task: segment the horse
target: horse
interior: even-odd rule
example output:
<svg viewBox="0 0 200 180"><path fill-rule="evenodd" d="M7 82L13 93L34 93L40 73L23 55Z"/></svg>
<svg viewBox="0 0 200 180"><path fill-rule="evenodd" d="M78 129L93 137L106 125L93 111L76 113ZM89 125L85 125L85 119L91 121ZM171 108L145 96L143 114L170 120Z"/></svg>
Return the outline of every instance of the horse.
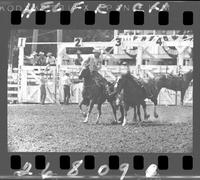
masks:
<svg viewBox="0 0 200 180"><path fill-rule="evenodd" d="M123 103L122 108L123 106L123 121L122 126L125 126L127 119L127 113L129 109L129 107L133 107L134 109L135 114L136 112L136 108L137 110L137 114L139 118L139 122L141 122L141 116L140 109L140 105L144 105L143 107L145 111L146 112L146 105L145 101L144 101L146 97L146 93L143 87L139 85L135 78L132 76L127 74L123 74L118 80L116 89L114 93L112 93L112 96L116 96L118 94L122 93L123 97ZM135 117L135 115L134 114L134 119ZM145 116L146 114L145 112Z"/></svg>
<svg viewBox="0 0 200 180"><path fill-rule="evenodd" d="M121 122L123 121L124 113L123 106L124 108L124 92L122 89L121 91L118 95L117 93L116 100L116 105L117 109L120 108L121 116L118 121ZM146 108L146 103L143 99L141 106L142 105L144 113L144 119L147 120L149 119L150 115L147 113ZM137 107L136 105L132 108L134 108L134 115L133 120L137 122L137 114L136 116L137 112L136 113L137 109L138 108L139 108L139 106ZM140 120L141 122L141 119Z"/></svg>
<svg viewBox="0 0 200 180"><path fill-rule="evenodd" d="M143 86L144 84L145 89L151 89L152 97L149 98L148 95L146 98L148 98L154 103L154 117L157 118L158 118L158 114L156 108L157 104L157 100L159 93L162 88L165 88L170 89L176 91L181 91L181 104L183 105L184 96L187 89L190 83L193 78L193 70L190 70L181 76L169 74L161 74L153 77L146 80L142 80Z"/></svg>
<svg viewBox="0 0 200 180"><path fill-rule="evenodd" d="M188 90L189 85L193 78L193 70L191 70L187 72L182 75L183 76L178 75L168 74L164 75L165 80L160 84L161 87L176 91L176 92L179 91L181 92L181 105L183 105L184 98L187 88Z"/></svg>
<svg viewBox="0 0 200 180"><path fill-rule="evenodd" d="M94 105L97 104L98 114L96 122L97 125L98 123L102 113L101 110L102 104L107 100L110 104L112 108L114 116L114 121L112 122L113 124L118 123L116 115L116 108L114 98L110 98L107 96L106 95L103 89L104 87L98 85L91 74L90 70L87 66L86 68L83 68L79 74L79 79L83 79L83 89L82 94L83 100L80 102L79 107L81 112L85 118L84 123L88 122L89 116L91 113ZM114 89L114 85L106 80L107 82L109 91L112 92ZM82 104L83 105L89 106L87 113L83 112L82 108Z"/></svg>
<svg viewBox="0 0 200 180"><path fill-rule="evenodd" d="M147 89L151 92L151 96L149 96L146 92L146 96L145 98L149 99L153 102L154 106L154 117L157 118L158 118L157 107L158 101L157 101L159 93L160 93L160 91L163 87L163 85L166 79L165 80L165 76L161 75L156 75L158 76L151 77L147 79L141 79L141 81L146 91Z"/></svg>
<svg viewBox="0 0 200 180"><path fill-rule="evenodd" d="M154 76L150 78L146 79L143 79L141 78L135 81L140 81L144 89L143 89L146 93L144 93L144 99L145 99L149 99L153 102L154 106L154 117L158 119L157 106L158 101L157 101L160 90L163 88L166 81L166 76L161 74L161 75ZM124 94L123 89L116 97L116 105L119 106L119 105L122 106L124 105L124 101L123 96L124 98ZM146 120L151 116L147 113L146 108L146 104L145 100L144 100L141 102L142 108L143 106L144 115L144 119ZM136 106L136 105L132 108L134 108L134 120L137 121L136 108L140 108ZM122 115L119 120L120 121L122 121L124 115L123 108L120 107L121 115ZM150 94L149 94L146 92L150 92Z"/></svg>

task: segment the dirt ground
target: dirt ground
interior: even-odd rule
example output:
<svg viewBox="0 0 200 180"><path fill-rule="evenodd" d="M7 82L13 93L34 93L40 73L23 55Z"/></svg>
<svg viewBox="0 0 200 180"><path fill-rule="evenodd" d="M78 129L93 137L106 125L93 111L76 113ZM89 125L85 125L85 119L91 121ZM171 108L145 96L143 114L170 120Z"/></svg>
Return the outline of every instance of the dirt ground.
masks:
<svg viewBox="0 0 200 180"><path fill-rule="evenodd" d="M113 118L111 107L107 104L103 105L101 122L97 126L96 123L97 110L94 108L88 124L81 123L84 119L80 113L77 105L44 105L44 106L37 104L18 104L16 105L8 105L8 150L11 152L126 152L143 153L148 152L167 153L171 152L177 153L188 152L192 152L193 137L192 118L192 107L186 106L158 106L159 119L155 119L153 116L153 106L148 106L148 112L150 112L151 116L149 120L142 123L141 127L137 127L133 120L133 109L129 111L128 120L128 124L123 127L120 125L110 125Z"/></svg>

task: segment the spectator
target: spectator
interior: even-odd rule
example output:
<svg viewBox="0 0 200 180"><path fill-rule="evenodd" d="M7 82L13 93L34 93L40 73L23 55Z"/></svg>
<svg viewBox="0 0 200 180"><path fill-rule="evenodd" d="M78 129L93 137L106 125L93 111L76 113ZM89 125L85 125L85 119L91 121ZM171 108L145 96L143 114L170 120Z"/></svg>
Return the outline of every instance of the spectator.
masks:
<svg viewBox="0 0 200 180"><path fill-rule="evenodd" d="M32 60L32 64L35 65L39 58L38 54L36 54L38 53L34 51L32 54L33 58Z"/></svg>
<svg viewBox="0 0 200 180"><path fill-rule="evenodd" d="M65 74L62 80L62 83L64 91L64 103L65 105L69 104L70 94L70 87L72 83L70 78L69 73L65 73Z"/></svg>
<svg viewBox="0 0 200 180"><path fill-rule="evenodd" d="M69 55L65 52L62 54L62 65L68 65L71 59Z"/></svg>
<svg viewBox="0 0 200 180"><path fill-rule="evenodd" d="M81 65L81 64L83 60L83 58L81 56L81 51L78 50L77 53L77 58L75 60L75 65Z"/></svg>
<svg viewBox="0 0 200 180"><path fill-rule="evenodd" d="M39 59L38 57L37 65L42 65L42 66L46 65L46 58L44 54L44 52L39 52Z"/></svg>
<svg viewBox="0 0 200 180"><path fill-rule="evenodd" d="M25 56L29 62L33 65L35 65L38 60L38 56L36 51L34 51L29 55L31 56Z"/></svg>
<svg viewBox="0 0 200 180"><path fill-rule="evenodd" d="M128 62L124 61L122 64L125 68L125 74L131 75L131 73L130 66Z"/></svg>
<svg viewBox="0 0 200 180"><path fill-rule="evenodd" d="M51 52L48 52L47 54L46 63L47 65L54 66L56 65L56 60L54 56L53 57Z"/></svg>
<svg viewBox="0 0 200 180"><path fill-rule="evenodd" d="M40 75L41 75L40 80L40 91L41 95L40 98L41 104L44 105L46 97L46 86L47 80L44 76L44 75L43 71Z"/></svg>

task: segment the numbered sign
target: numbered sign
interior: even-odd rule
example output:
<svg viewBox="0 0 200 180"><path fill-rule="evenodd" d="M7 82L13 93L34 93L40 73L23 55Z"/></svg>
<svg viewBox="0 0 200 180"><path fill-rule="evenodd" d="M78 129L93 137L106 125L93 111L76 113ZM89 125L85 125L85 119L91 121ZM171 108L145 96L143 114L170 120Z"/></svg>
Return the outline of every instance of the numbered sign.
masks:
<svg viewBox="0 0 200 180"><path fill-rule="evenodd" d="M18 47L25 47L26 42L26 38L19 38L18 41Z"/></svg>
<svg viewBox="0 0 200 180"><path fill-rule="evenodd" d="M76 47L78 47L82 46L82 38L78 37L76 38L74 38L75 46Z"/></svg>
<svg viewBox="0 0 200 180"><path fill-rule="evenodd" d="M162 37L159 37L156 42L158 44L161 46L163 45Z"/></svg>
<svg viewBox="0 0 200 180"><path fill-rule="evenodd" d="M116 42L115 46L121 46L121 45L122 41L121 43L122 39L123 38L118 38L120 37L116 38Z"/></svg>

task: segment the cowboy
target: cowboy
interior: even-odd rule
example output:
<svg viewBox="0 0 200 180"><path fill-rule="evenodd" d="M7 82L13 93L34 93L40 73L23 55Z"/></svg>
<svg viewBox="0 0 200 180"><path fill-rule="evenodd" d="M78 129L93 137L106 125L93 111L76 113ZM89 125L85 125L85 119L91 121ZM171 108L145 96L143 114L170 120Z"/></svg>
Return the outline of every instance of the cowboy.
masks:
<svg viewBox="0 0 200 180"><path fill-rule="evenodd" d="M76 54L77 54L77 58L75 60L75 65L81 65L81 64L83 60L83 58L81 56L81 51L79 49Z"/></svg>
<svg viewBox="0 0 200 180"><path fill-rule="evenodd" d="M108 96L109 90L108 84L106 79L98 72L101 68L102 63L101 52L99 49L94 49L93 52L95 54L84 61L82 63L83 66L86 67L88 66L92 75L93 76L95 81L97 85L103 87L104 94L107 96Z"/></svg>
<svg viewBox="0 0 200 180"><path fill-rule="evenodd" d="M46 85L47 81L45 77L44 78L44 73L43 72L39 74L41 75L40 79L40 94L41 92L40 100L42 105L44 105L46 97Z"/></svg>
<svg viewBox="0 0 200 180"><path fill-rule="evenodd" d="M53 56L51 52L48 52L47 54L46 63L47 65L54 66L56 64L56 60L54 56Z"/></svg>
<svg viewBox="0 0 200 180"><path fill-rule="evenodd" d="M64 78L63 76L62 82L64 93L64 103L65 105L69 104L70 94L70 87L72 83L70 78L69 73L65 73Z"/></svg>

